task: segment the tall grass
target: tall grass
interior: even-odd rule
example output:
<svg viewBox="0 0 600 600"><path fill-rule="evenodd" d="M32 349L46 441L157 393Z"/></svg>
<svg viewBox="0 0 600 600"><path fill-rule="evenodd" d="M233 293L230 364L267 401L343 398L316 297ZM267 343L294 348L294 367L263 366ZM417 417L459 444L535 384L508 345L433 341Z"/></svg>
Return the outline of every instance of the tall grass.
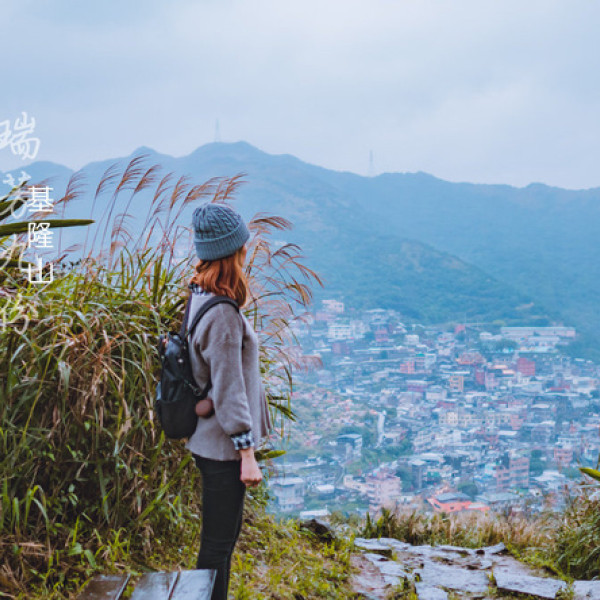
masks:
<svg viewBox="0 0 600 600"><path fill-rule="evenodd" d="M368 514L361 530L361 535L368 537L392 537L415 545L428 544L434 545L447 544L473 548L496 544L502 541L508 545L524 548L547 546L552 541L555 523L551 518L528 519L520 517L507 517L502 514L489 514L472 511L449 514L445 513L428 513L416 511L396 512L382 507L380 518L373 520Z"/></svg>
<svg viewBox="0 0 600 600"><path fill-rule="evenodd" d="M569 499L557 530L553 551L556 558L557 563L564 572L575 579L600 579L600 499L596 490L590 494L588 490Z"/></svg>
<svg viewBox="0 0 600 600"><path fill-rule="evenodd" d="M113 164L104 174L93 197L92 210L104 209L96 235L103 235L102 253L87 251L88 237L84 241L83 258L67 266L62 260L55 263L55 280L42 286L32 285L11 265L4 266L0 303L20 303L20 313L0 329L0 588L8 596L26 595L33 585L60 595L99 568L150 567L156 559L157 548L179 546L199 513L198 476L182 443L167 441L154 420L153 400L159 365L156 347L158 333L178 327L187 295L186 285L193 269L189 258L177 261L175 241L190 232L179 220L185 206L201 201L231 202L242 178L216 179L194 186L184 178L174 181L172 174L160 175L159 165L143 166L143 157L136 157L123 168ZM283 434L286 421L295 417L290 403L293 368L302 366L289 350L290 324L310 304L312 284L321 283L316 273L304 266L298 247L289 244L273 251L269 239L271 231L291 226L281 217L258 215L248 224L252 234L246 266L253 300L245 311L255 324L261 343L261 364L273 419ZM124 223L146 210L142 233L134 239ZM69 184L63 204L86 193L74 178ZM119 197L130 193L124 213L113 215ZM151 203L140 206L138 193L151 190Z"/></svg>

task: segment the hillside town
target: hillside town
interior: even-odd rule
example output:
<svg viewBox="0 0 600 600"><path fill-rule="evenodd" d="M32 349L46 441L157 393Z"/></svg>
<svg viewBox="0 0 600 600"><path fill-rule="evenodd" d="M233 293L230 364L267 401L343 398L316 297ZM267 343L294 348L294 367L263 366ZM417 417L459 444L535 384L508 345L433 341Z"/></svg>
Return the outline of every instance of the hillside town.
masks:
<svg viewBox="0 0 600 600"><path fill-rule="evenodd" d="M269 480L273 512L303 516L324 516L334 511L377 515L382 508L444 512L471 511L538 512L544 509L559 510L582 477L578 466L596 466L600 451L600 367L591 361L567 356L566 347L577 338L575 328L564 326L506 326L502 323L451 323L442 328L403 323L396 310L346 310L342 301L331 299L294 325L299 354L319 357L320 367L305 372L296 370L292 406L296 416L289 437L279 446L285 450Z"/></svg>

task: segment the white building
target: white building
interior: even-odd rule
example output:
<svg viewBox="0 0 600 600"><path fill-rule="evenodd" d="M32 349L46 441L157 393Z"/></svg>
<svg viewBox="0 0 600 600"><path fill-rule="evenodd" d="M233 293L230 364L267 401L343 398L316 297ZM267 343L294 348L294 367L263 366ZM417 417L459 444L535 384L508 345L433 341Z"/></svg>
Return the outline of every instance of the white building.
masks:
<svg viewBox="0 0 600 600"><path fill-rule="evenodd" d="M322 302L325 309L331 312L335 313L340 314L344 313L344 303L340 301L333 299L327 299Z"/></svg>
<svg viewBox="0 0 600 600"><path fill-rule="evenodd" d="M278 508L283 511L287 511L302 508L304 504L305 482L303 478L299 477L276 477L269 480L269 486L276 498Z"/></svg>
<svg viewBox="0 0 600 600"><path fill-rule="evenodd" d="M576 335L576 329L572 327L557 326L543 327L530 326L532 327L501 327L501 335L505 338L511 339L518 341L526 339L535 336L543 337L548 336L574 339Z"/></svg>
<svg viewBox="0 0 600 600"><path fill-rule="evenodd" d="M329 341L349 340L353 339L354 333L354 329L352 325L348 323L343 323L335 321L328 324L328 328L327 337Z"/></svg>

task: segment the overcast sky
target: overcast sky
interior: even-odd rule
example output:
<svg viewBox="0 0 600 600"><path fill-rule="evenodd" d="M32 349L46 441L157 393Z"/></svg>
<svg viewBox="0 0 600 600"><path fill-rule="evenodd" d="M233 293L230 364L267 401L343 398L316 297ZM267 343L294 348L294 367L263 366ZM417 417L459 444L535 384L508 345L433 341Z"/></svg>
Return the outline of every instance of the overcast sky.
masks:
<svg viewBox="0 0 600 600"><path fill-rule="evenodd" d="M143 145L179 157L214 139L218 119L221 142L244 140L271 154L287 153L328 168L369 174L369 151L373 152L375 173L424 171L446 180L525 185L533 181L574 189L600 186L600 3L592 0L226 0L118 1L2 0L3 26L0 39L3 79L0 119L13 121L25 111L36 119L35 135L42 141L37 160L52 160L77 169L89 161L124 156ZM16 169L27 164L7 147L0 149L0 170Z"/></svg>

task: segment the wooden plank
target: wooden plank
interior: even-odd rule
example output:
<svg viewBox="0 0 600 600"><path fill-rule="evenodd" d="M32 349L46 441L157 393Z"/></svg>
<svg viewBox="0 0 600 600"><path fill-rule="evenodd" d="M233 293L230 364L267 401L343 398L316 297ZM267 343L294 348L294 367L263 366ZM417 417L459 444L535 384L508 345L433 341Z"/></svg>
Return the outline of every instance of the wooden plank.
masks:
<svg viewBox="0 0 600 600"><path fill-rule="evenodd" d="M210 600L216 576L216 569L199 569L181 572L173 593L170 600Z"/></svg>
<svg viewBox="0 0 600 600"><path fill-rule="evenodd" d="M119 600L126 586L129 579L129 575L96 575L90 582L82 592L77 596L78 600Z"/></svg>
<svg viewBox="0 0 600 600"><path fill-rule="evenodd" d="M169 600L169 599L177 581L178 573L174 572L169 573L165 572L155 572L153 573L147 573L143 574L140 580L137 584L130 600Z"/></svg>

